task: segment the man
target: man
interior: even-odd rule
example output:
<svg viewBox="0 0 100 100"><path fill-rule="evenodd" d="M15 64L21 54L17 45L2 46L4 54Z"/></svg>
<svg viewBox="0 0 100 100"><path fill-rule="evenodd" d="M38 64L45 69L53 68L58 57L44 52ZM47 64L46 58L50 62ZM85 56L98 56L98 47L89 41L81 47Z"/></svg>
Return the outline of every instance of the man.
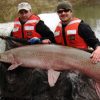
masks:
<svg viewBox="0 0 100 100"><path fill-rule="evenodd" d="M57 43L63 45L67 45L73 47L82 49L87 50L88 48L88 46L93 48L94 50L94 51L91 56L91 59L93 63L96 63L100 61L100 43L98 39L96 38L94 33L91 29L90 26L85 23L84 22L84 21L80 19L73 16L73 14L72 5L69 3L62 3L58 5L57 8L57 13L61 21L57 27L55 33L55 38Z"/></svg>
<svg viewBox="0 0 100 100"><path fill-rule="evenodd" d="M33 14L32 13L31 5L30 4L26 2L21 2L23 3L18 4L18 13L19 17L15 19L14 23L14 27L12 32L11 35L12 36L16 38L23 39L27 39L27 41L31 44L37 41L39 42L40 39L41 43L55 43L54 35L53 34L50 30L44 23L42 20L40 20L39 16L37 16Z"/></svg>
<svg viewBox="0 0 100 100"><path fill-rule="evenodd" d="M73 16L73 11L72 6L70 2L62 2L57 5L57 13L60 19L61 20L56 28L55 33L55 35L56 43L62 45L69 46L81 49L88 51L88 46L93 48L94 50L91 56L91 59L92 63L96 63L100 61L100 43L98 39L96 38L94 33L91 29L90 26L85 23L84 22L84 21L80 19ZM100 91L99 89L100 89L99 85L95 85L99 87L97 88L96 86L96 90L95 92L94 85L92 84L93 80L92 79L92 83L87 77L83 78L86 80L81 79L85 76L80 74L74 73L72 72L70 76L71 80L72 80L73 88L74 92L73 90L74 95L73 95L75 100L99 100L99 97L100 93L96 91ZM74 75L74 76L72 79L71 77ZM91 87L91 85L92 86L92 90ZM98 96L97 95L98 93Z"/></svg>

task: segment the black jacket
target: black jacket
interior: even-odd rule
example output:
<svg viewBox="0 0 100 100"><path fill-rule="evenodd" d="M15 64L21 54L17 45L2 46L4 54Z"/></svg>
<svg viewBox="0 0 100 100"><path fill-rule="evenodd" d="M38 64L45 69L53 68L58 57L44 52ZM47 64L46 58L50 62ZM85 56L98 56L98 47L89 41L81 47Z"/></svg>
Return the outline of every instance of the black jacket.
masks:
<svg viewBox="0 0 100 100"><path fill-rule="evenodd" d="M36 26L36 33L37 31L40 35L41 33L42 38L40 39L45 39L46 38L50 39L52 43L55 43L55 40L53 32L46 26L42 20L40 20Z"/></svg>
<svg viewBox="0 0 100 100"><path fill-rule="evenodd" d="M98 46L100 46L100 42L99 41L96 37L95 34L90 27L90 26L82 21L79 26L78 28L78 32L81 37L82 37L87 44L89 46L93 48L94 49Z"/></svg>

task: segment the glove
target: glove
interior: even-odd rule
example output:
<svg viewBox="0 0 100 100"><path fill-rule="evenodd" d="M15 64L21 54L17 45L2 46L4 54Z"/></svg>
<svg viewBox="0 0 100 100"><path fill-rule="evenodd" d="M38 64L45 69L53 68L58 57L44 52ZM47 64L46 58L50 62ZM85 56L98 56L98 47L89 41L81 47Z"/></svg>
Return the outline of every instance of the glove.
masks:
<svg viewBox="0 0 100 100"><path fill-rule="evenodd" d="M35 37L32 38L27 41L31 44L37 44L41 43L41 40L39 38Z"/></svg>

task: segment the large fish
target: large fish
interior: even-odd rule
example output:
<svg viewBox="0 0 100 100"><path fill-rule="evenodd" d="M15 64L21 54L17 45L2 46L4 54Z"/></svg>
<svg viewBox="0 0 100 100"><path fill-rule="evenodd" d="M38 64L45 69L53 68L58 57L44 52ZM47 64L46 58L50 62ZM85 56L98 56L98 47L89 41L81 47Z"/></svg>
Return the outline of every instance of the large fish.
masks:
<svg viewBox="0 0 100 100"><path fill-rule="evenodd" d="M0 61L2 62L11 63L11 65L8 69L8 70L12 70L18 67L19 66L32 68L36 68L37 67L42 69L46 69L52 71L52 69L55 70L59 71L60 70L67 70L69 69L74 70L78 70L82 72L91 77L98 82L100 82L100 63L94 64L92 64L90 60L90 56L91 54L87 52L77 49L69 47L57 45L39 44L41 45L34 45L21 47L13 49L6 51L5 52L0 54Z"/></svg>

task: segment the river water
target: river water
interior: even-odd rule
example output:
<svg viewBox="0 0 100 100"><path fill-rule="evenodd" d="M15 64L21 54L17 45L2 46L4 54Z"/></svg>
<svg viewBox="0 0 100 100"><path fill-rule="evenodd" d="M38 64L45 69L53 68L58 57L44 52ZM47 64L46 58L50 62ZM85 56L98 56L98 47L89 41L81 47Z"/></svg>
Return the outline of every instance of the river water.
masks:
<svg viewBox="0 0 100 100"><path fill-rule="evenodd" d="M75 17L76 15L79 19L80 18L90 25L93 30L94 31L96 35L99 39L100 41L100 6L99 5L97 6L84 6L76 7L74 13L75 13Z"/></svg>
<svg viewBox="0 0 100 100"><path fill-rule="evenodd" d="M96 37L100 40L100 7L98 6L79 6L81 7L76 7L74 11L75 16L82 19L83 20L90 25L92 29L95 33ZM59 21L58 15L55 13L46 13L44 14L39 14L40 17L50 29L54 32L55 28ZM10 22L6 23L1 23L0 26L0 35L10 35L10 33L13 27L13 22ZM5 41L4 41L0 39L0 52L3 52L5 49Z"/></svg>

